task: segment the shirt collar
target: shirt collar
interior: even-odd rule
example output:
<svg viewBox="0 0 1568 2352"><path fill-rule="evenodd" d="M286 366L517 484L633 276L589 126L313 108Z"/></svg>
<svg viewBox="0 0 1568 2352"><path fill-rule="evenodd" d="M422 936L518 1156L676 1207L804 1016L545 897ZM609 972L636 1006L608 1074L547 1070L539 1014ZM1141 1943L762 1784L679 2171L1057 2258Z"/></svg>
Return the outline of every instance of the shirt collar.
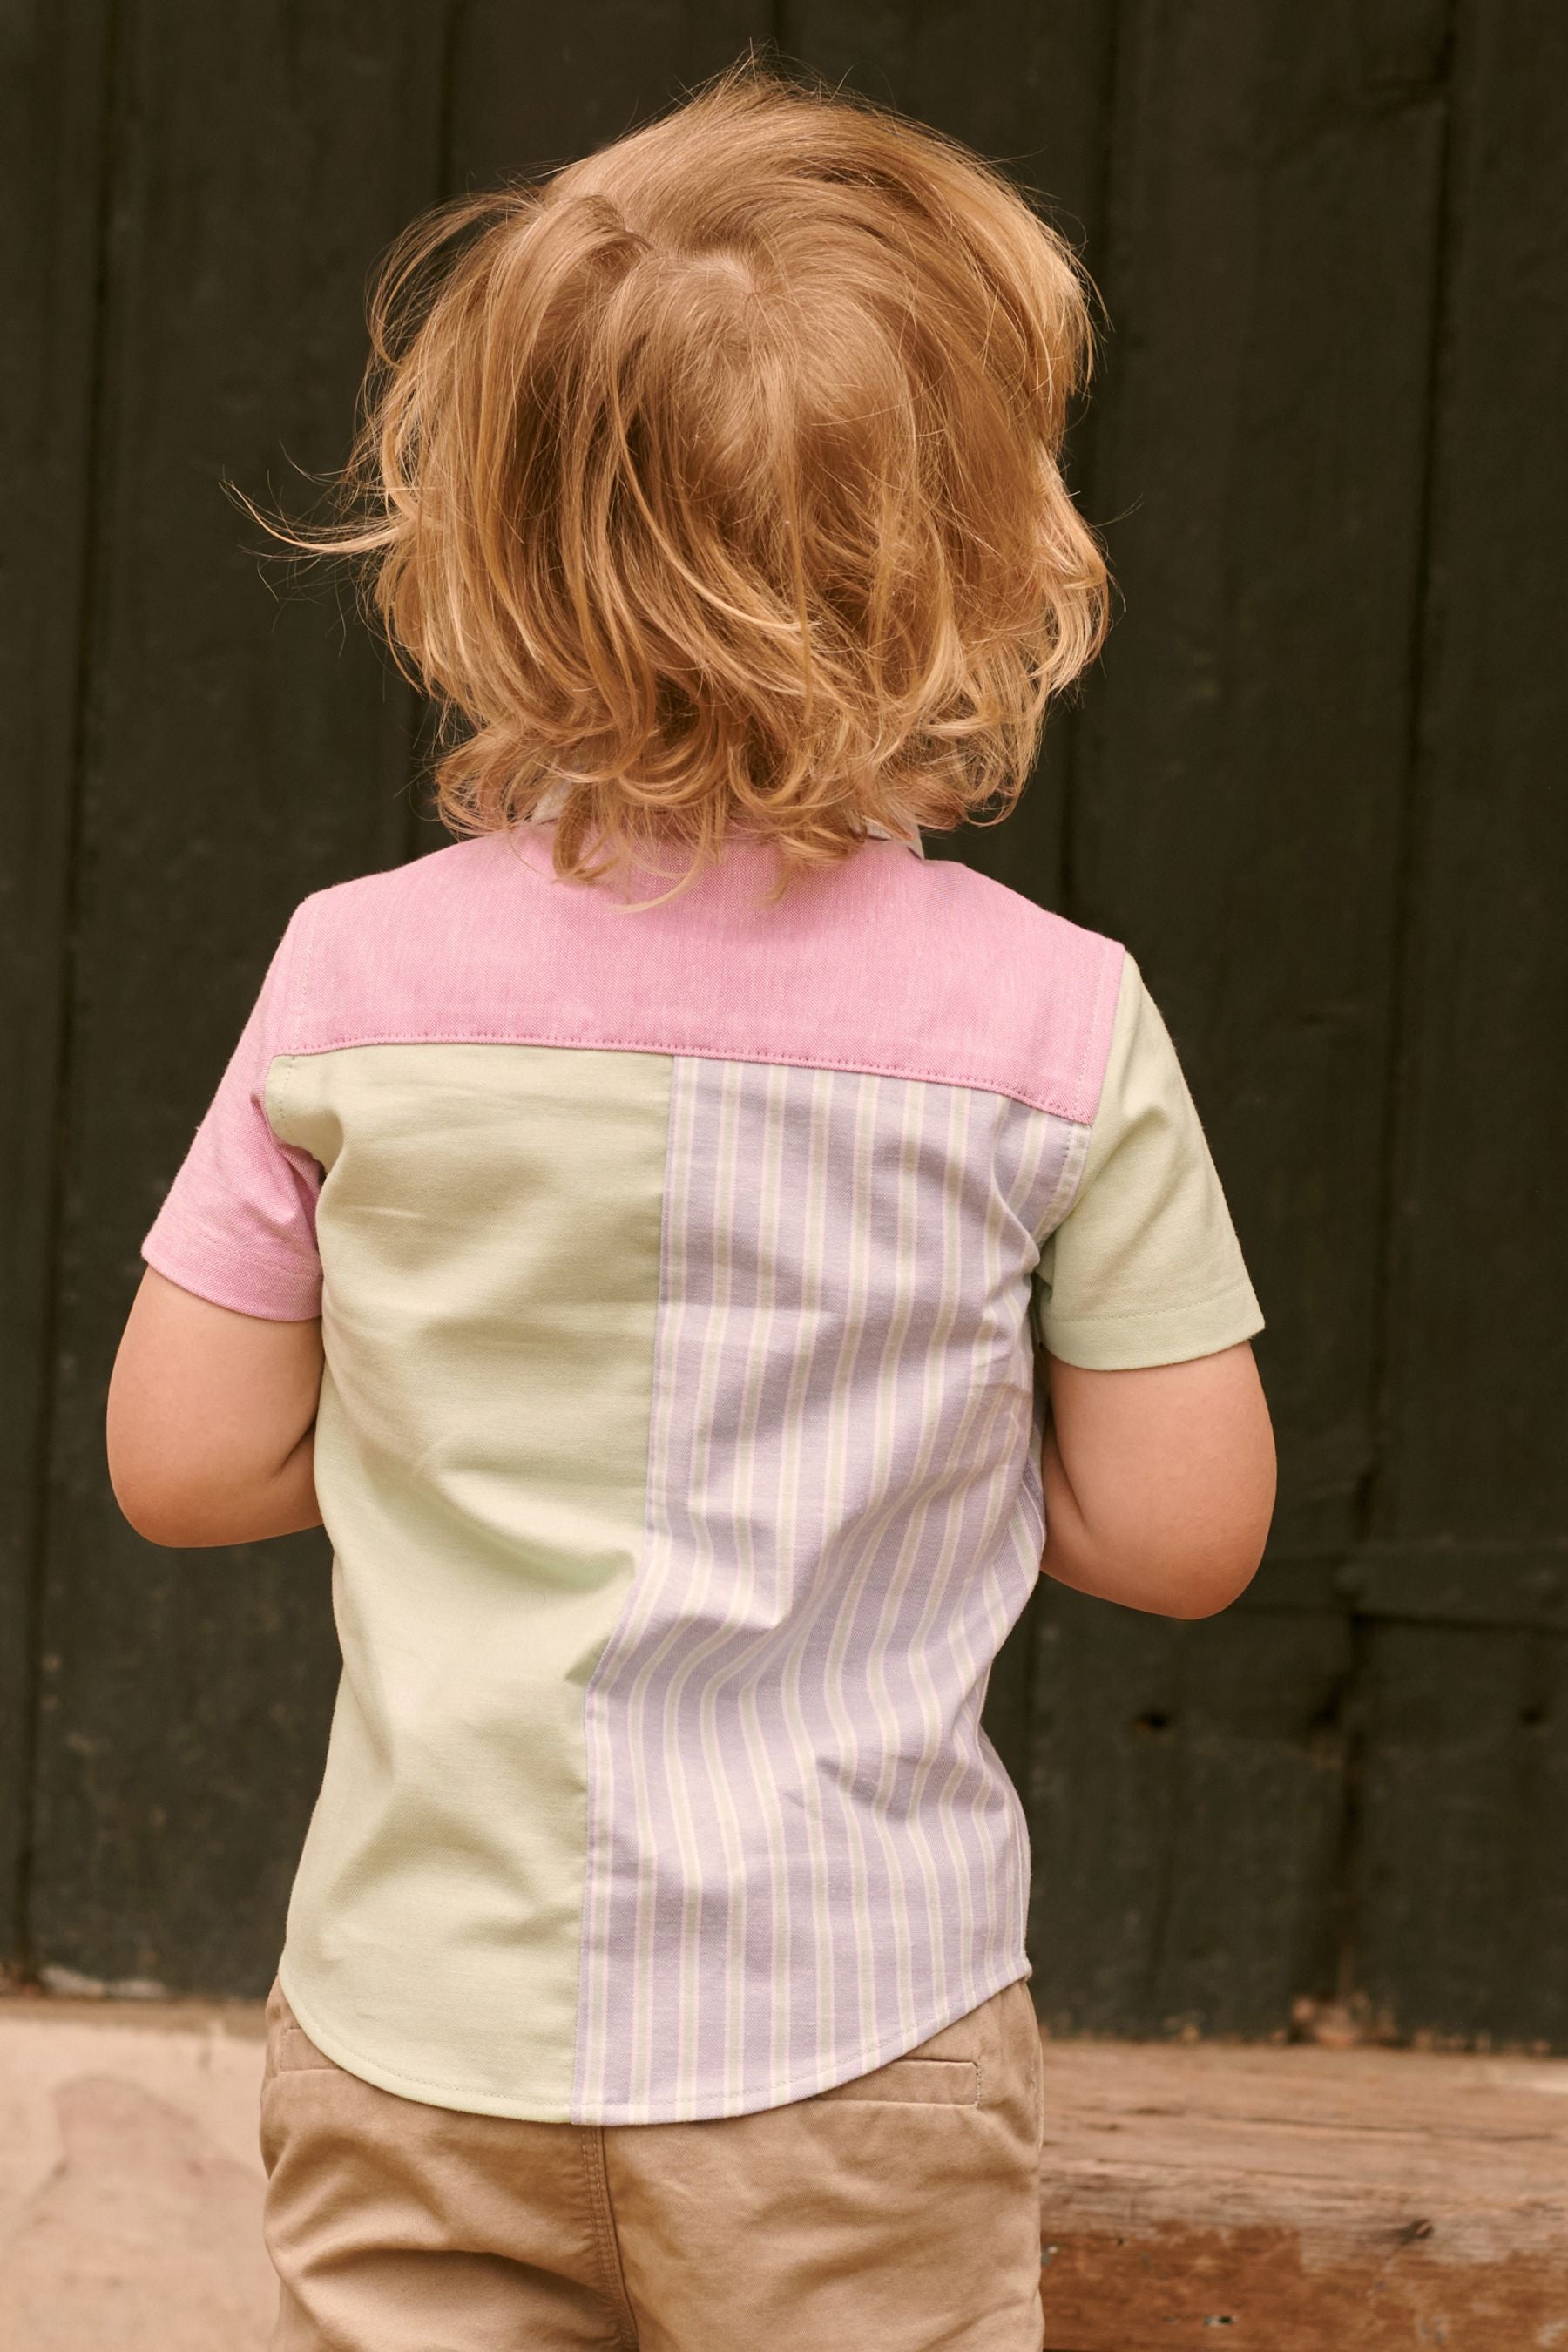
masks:
<svg viewBox="0 0 1568 2352"><path fill-rule="evenodd" d="M912 820L907 820L895 829L870 821L866 829L868 837L900 842L921 859L925 855L923 841L919 828ZM542 824L554 820L563 804L567 787L559 783L549 788L531 812L527 822Z"/></svg>
<svg viewBox="0 0 1568 2352"><path fill-rule="evenodd" d="M896 831L872 822L868 824L867 831L869 837L898 841L922 859L925 855L923 840L918 826L910 820L906 819Z"/></svg>

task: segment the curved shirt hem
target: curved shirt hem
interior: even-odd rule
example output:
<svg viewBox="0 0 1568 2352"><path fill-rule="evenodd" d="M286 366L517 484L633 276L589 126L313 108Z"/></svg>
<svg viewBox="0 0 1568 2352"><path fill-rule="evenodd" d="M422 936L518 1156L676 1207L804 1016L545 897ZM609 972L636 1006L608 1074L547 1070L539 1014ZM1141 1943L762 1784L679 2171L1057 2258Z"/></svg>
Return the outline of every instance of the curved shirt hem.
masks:
<svg viewBox="0 0 1568 2352"><path fill-rule="evenodd" d="M933 2014L917 2023L911 2038L901 2029L868 2052L828 2059L799 2084L787 2084L781 2093L727 2101L721 2095L701 2095L668 2104L609 2102L589 2115L569 2103L536 2101L462 2089L411 2076L351 2048L329 2027L323 2028L310 2000L300 2000L284 1958L277 1969L279 1986L303 2032L330 2062L374 2086L416 2103L455 2112L491 2116L520 2121L568 2122L594 2127L707 2120L767 2111L804 2100L892 2063L1015 1982L1033 1977L1027 1955L1015 1954L982 1977L973 2000L964 1998L963 2005L937 2004Z"/></svg>

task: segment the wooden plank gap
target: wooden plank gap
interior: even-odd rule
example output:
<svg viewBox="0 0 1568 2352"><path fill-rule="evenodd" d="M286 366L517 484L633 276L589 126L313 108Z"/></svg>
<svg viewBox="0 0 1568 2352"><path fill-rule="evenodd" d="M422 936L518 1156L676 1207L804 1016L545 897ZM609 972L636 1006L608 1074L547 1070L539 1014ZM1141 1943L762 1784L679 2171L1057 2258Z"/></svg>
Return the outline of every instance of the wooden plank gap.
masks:
<svg viewBox="0 0 1568 2352"><path fill-rule="evenodd" d="M1357 1499L1356 1533L1364 1542L1385 1519L1385 1475L1396 1439L1400 1393L1409 1370L1396 1324L1396 1307L1405 1290L1405 1221L1402 1205L1410 1171L1409 1120L1405 1117L1415 1068L1413 1027L1420 1007L1419 972L1430 872L1429 814L1434 764L1426 721L1428 699L1437 653L1437 586L1433 574L1441 487L1441 423L1448 384L1454 332L1452 263L1457 232L1457 150L1453 116L1454 7L1447 0L1444 21L1440 145L1428 326L1429 352L1422 425L1420 518L1416 551L1415 623L1411 640L1405 775L1397 818L1399 885L1394 910L1394 942L1384 1108L1384 1144L1375 1215L1384 1244L1378 1256L1369 1376L1373 1452Z"/></svg>
<svg viewBox="0 0 1568 2352"><path fill-rule="evenodd" d="M58 1394L54 1373L58 1333L70 1121L70 1074L75 1045L82 895L85 778L96 718L92 684L104 611L102 551L99 528L109 460L107 328L112 211L120 155L116 107L123 73L124 10L116 0L108 0L100 22L100 48L82 67L100 66L103 89L96 123L97 177L91 192L93 268L84 413L84 481L79 518L78 597L64 819L60 844L59 941L54 1064L47 1112L49 1174L39 1213L37 1388L31 1507L23 1535L26 1566L20 1599L20 1651L30 1666L21 1680L15 1802L18 1827L13 1873L15 1973L21 1982L35 1981L37 1958L32 1934L31 1906L37 1855L35 1807L47 1661L39 1656L54 1492L50 1475Z"/></svg>

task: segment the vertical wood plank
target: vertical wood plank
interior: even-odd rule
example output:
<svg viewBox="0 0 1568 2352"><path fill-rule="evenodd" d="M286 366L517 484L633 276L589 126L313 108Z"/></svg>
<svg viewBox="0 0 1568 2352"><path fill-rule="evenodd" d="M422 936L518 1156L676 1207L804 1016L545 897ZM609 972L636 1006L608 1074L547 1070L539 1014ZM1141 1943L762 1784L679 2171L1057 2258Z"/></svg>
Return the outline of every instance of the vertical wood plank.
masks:
<svg viewBox="0 0 1568 2352"><path fill-rule="evenodd" d="M750 44L764 48L772 15L764 0L591 0L570 10L552 11L547 30L535 11L520 9L509 0L468 0L455 19L448 108L449 177L455 189L482 186L506 176L533 176L613 141L745 52Z"/></svg>
<svg viewBox="0 0 1568 2352"><path fill-rule="evenodd" d="M1187 1064L1270 1323L1262 1348L1284 1443L1280 1549L1339 1546L1359 1531L1359 1499L1373 1457L1373 1358L1396 929L1418 618L1443 126L1441 7L1397 12L1414 38L1397 82L1377 33L1390 9L1126 0L1105 281L1115 335L1100 404L1093 483L1125 602L1087 721L1072 817L1074 906L1085 919L1126 939L1141 961Z"/></svg>
<svg viewBox="0 0 1568 2352"><path fill-rule="evenodd" d="M1511 1556L1534 1593L1561 1588L1567 1556L1568 1238L1562 1210L1568 1100L1558 1076L1568 1024L1568 798L1563 790L1568 678L1562 654L1561 544L1568 524L1568 454L1562 425L1568 367L1568 147L1563 130L1568 25L1559 11L1491 8L1465 0L1455 16L1456 98L1431 533L1431 604L1423 671L1420 795L1408 951L1392 1281L1386 1304L1385 1462L1375 1494L1374 1527L1385 1542L1430 1555L1480 1613L1510 1598L1496 1571ZM1376 1864L1359 1888L1358 1955L1364 1989L1400 2030L1568 2041L1568 1915L1559 1895L1567 1800L1568 1691L1556 1637L1388 1628L1369 1717L1364 1838Z"/></svg>
<svg viewBox="0 0 1568 2352"><path fill-rule="evenodd" d="M1112 326L1094 430L1089 510L1105 524L1123 607L1079 725L1068 828L1069 911L1129 942L1167 1017L1190 1076L1270 1325L1259 1346L1282 1443L1278 1551L1331 1559L1358 1536L1375 1444L1373 1318L1387 1139L1386 1099L1417 635L1445 98L1442 6L1327 7L1123 0L1105 226L1091 254ZM1356 1650L1323 1567L1300 1579L1282 1559L1240 1611L1213 1623L1158 1630L1052 1595L1035 1778L1037 1963L1047 2004L1103 2030L1283 2031L1294 1995L1335 1990ZM1190 1757L1149 1716L1181 1719L1180 1687L1202 1693ZM1168 1693L1131 1706L1120 1690Z"/></svg>
<svg viewBox="0 0 1568 2352"><path fill-rule="evenodd" d="M1523 1630L1388 1622L1372 1628L1364 1693L1367 1735L1352 1896L1356 1985L1384 2034L1482 2046L1568 2047L1568 1886L1561 1860L1568 1810L1568 1639Z"/></svg>
<svg viewBox="0 0 1568 2352"><path fill-rule="evenodd" d="M0 593L7 621L0 638L0 700L8 715L12 792L0 864L0 1969L24 1963L22 1881L26 1864L37 1651L37 1616L47 1384L39 1378L51 1330L58 1126L79 743L78 709L89 566L87 521L92 493L109 22L105 5L63 11L36 3L7 9L0 27L0 182L6 221L22 229L0 244L0 306L8 330L0 344L0 439L9 488L6 529L0 536Z"/></svg>
<svg viewBox="0 0 1568 2352"><path fill-rule="evenodd" d="M1563 1397L1568 1391L1568 1254L1560 1190L1568 1155L1568 1095L1552 1078L1568 1024L1568 800L1563 790L1568 681L1561 649L1560 541L1568 523L1568 451L1561 424L1568 370L1568 150L1561 96L1568 79L1568 18L1465 6L1456 44L1458 105L1431 555L1433 590L1422 717L1423 783L1408 989L1394 1280L1389 1301L1388 1463L1376 1496L1382 1535L1483 1544L1568 1542L1568 1448L1563 1444Z"/></svg>
<svg viewBox="0 0 1568 2352"><path fill-rule="evenodd" d="M1056 2032L1159 2034L1196 2028L1265 2035L1284 2028L1293 1999L1331 1974L1334 1921L1322 1898L1338 1854L1344 1735L1341 1708L1352 1662L1349 1622L1322 1613L1252 1612L1197 1624L1173 1623L1052 1590L1043 1611L1034 1770L1027 1787L1037 1863L1029 1927L1037 2008Z"/></svg>
<svg viewBox="0 0 1568 2352"><path fill-rule="evenodd" d="M229 1992L260 1990L279 1941L284 1897L319 1772L336 1660L320 1540L214 1554L160 1554L121 1522L106 1486L101 1432L107 1370L140 1266L136 1249L216 1083L290 908L313 887L396 859L404 847L406 707L330 586L290 596L258 575L258 530L223 494L226 474L254 493L344 455L363 349L363 282L376 251L437 186L440 16L332 5L302 13L279 3L240 14L124 8L112 110L113 164L91 614L54 1393L31 1932L44 1970Z"/></svg>

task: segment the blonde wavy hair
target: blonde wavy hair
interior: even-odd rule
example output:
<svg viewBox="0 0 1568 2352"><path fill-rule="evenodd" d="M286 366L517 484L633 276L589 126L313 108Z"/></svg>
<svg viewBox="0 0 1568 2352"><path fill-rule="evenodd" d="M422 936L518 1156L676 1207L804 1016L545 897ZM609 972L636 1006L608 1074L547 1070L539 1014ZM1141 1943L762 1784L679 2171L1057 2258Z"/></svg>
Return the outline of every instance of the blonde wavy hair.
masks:
<svg viewBox="0 0 1568 2352"><path fill-rule="evenodd" d="M1086 284L1069 249L1002 173L956 142L874 102L778 76L749 57L644 127L545 178L454 199L412 223L386 255L370 304L373 355L331 522L310 528L257 517L297 551L354 557L401 669L441 706L447 742L435 767L437 810L455 834L491 833L552 813L554 870L589 881L677 845L693 873L738 829L778 844L784 876L851 854L873 825L898 834L1005 814L1029 774L1048 701L1093 657L1106 625L1106 567L1058 470L1069 399L1087 379L1091 344Z"/></svg>

